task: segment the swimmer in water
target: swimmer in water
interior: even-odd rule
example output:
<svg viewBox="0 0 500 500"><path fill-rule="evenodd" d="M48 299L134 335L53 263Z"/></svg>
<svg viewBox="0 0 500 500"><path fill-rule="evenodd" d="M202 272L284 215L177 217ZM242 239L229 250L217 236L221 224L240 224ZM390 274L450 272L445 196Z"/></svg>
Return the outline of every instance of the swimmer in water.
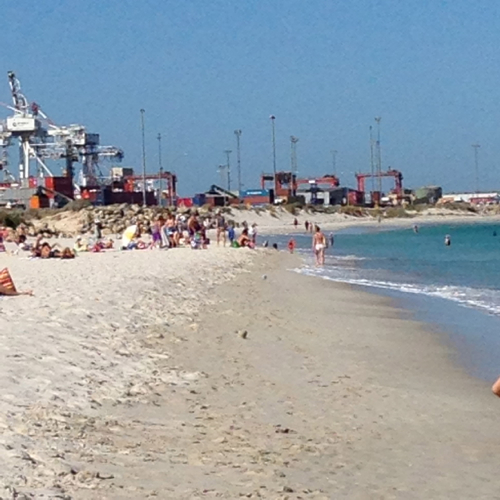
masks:
<svg viewBox="0 0 500 500"><path fill-rule="evenodd" d="M451 239L450 235L446 235L444 241L445 246L451 246Z"/></svg>
<svg viewBox="0 0 500 500"><path fill-rule="evenodd" d="M418 225L414 225L414 226L413 230L415 234L418 234L419 230L419 229Z"/></svg>

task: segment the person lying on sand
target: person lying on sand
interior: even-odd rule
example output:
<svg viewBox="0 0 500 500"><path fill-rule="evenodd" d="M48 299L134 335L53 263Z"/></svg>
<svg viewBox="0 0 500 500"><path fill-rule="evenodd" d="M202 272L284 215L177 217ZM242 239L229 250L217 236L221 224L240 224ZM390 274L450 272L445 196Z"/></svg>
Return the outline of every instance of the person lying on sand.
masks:
<svg viewBox="0 0 500 500"><path fill-rule="evenodd" d="M75 252L88 252L89 250L89 246L88 244L83 242L82 237L77 237L75 241L74 246L73 248Z"/></svg>
<svg viewBox="0 0 500 500"><path fill-rule="evenodd" d="M4 241L3 232L1 228L0 229L0 252L6 252L6 247L5 249Z"/></svg>
<svg viewBox="0 0 500 500"><path fill-rule="evenodd" d="M12 296L27 295L31 296L33 295L33 291L32 290L28 290L20 292L9 288L7 288L0 284L0 296L4 295L5 296Z"/></svg>
<svg viewBox="0 0 500 500"><path fill-rule="evenodd" d="M58 248L55 248L59 246L57 243L52 246L46 242L41 242L42 237L38 237L33 248L31 253L32 257L38 257L44 259L54 258L67 259L71 259L75 258L75 252L67 247L61 250Z"/></svg>
<svg viewBox="0 0 500 500"><path fill-rule="evenodd" d="M19 250L27 251L31 250L31 245L27 242L27 238L24 234L16 235L15 242Z"/></svg>

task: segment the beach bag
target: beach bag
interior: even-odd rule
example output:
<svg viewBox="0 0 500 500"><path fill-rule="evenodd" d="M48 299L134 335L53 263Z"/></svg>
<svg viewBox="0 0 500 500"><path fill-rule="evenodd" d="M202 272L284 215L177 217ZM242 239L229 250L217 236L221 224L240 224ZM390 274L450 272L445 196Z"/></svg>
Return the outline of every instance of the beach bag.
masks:
<svg viewBox="0 0 500 500"><path fill-rule="evenodd" d="M0 285L1 285L8 290L15 292L16 292L16 290L15 286L8 269L4 267L4 269L0 271Z"/></svg>

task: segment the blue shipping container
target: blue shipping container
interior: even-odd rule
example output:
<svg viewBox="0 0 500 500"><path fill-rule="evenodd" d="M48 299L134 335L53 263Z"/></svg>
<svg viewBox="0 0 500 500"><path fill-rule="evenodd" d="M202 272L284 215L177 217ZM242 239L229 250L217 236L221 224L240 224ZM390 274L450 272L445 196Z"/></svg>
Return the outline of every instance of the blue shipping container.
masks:
<svg viewBox="0 0 500 500"><path fill-rule="evenodd" d="M204 194L196 194L193 198L193 204L200 207L206 204L206 195Z"/></svg>
<svg viewBox="0 0 500 500"><path fill-rule="evenodd" d="M242 197L253 196L269 196L269 190L257 189L248 189L250 190L245 190L241 192Z"/></svg>

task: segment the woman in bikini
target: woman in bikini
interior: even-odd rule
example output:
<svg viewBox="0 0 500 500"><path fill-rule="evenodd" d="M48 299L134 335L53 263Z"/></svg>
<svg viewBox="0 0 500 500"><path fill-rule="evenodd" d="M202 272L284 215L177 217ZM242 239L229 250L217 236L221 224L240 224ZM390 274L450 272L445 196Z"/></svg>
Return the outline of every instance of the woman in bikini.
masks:
<svg viewBox="0 0 500 500"><path fill-rule="evenodd" d="M312 246L315 256L316 266L320 266L324 265L325 260L326 238L324 234L320 230L319 226L315 226L315 231L313 235L312 242Z"/></svg>

